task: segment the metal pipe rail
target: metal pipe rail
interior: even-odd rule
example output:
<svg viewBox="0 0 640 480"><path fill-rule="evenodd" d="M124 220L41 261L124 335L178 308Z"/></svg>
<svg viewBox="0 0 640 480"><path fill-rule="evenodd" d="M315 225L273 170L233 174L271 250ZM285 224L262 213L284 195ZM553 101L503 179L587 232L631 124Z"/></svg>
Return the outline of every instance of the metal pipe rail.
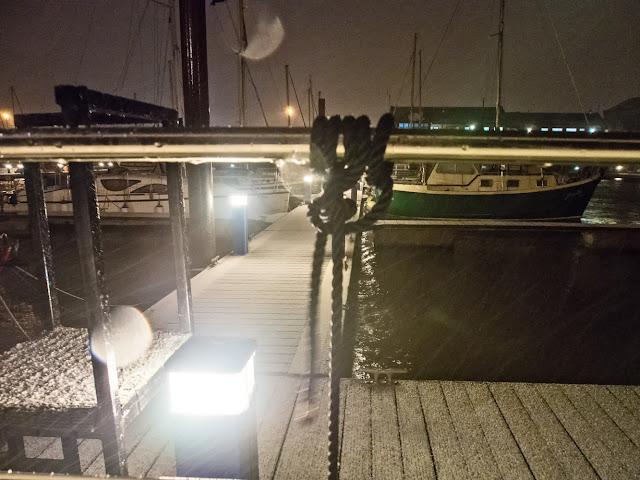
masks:
<svg viewBox="0 0 640 480"><path fill-rule="evenodd" d="M128 130L116 129L94 130L8 131L0 132L0 158L3 162L22 161L96 161L107 159L123 162L132 161L173 161L197 163L260 162L277 160L303 162L309 157L309 129L295 128L213 128L196 131L165 129ZM393 161L409 161L417 163L430 163L442 161L512 164L566 164L573 163L597 165L640 162L640 134L597 133L570 137L532 134L526 135L507 133L482 135L401 133L397 129L390 138L385 157ZM341 143L338 147L338 156L345 152Z"/></svg>

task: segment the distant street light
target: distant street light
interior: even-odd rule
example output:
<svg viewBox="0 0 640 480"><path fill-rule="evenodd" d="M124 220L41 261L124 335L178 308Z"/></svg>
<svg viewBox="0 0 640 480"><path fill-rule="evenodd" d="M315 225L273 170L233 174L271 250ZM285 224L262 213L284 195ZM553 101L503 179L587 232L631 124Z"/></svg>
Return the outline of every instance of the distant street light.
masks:
<svg viewBox="0 0 640 480"><path fill-rule="evenodd" d="M306 204L310 204L312 200L312 196L313 178L311 175L307 175L303 178L305 185L305 199L304 199Z"/></svg>

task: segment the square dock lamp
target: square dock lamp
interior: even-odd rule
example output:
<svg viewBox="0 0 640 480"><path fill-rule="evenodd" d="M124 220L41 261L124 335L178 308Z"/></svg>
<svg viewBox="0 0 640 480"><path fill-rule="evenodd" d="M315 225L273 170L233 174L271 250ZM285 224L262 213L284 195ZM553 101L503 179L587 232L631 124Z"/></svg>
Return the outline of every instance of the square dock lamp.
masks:
<svg viewBox="0 0 640 480"><path fill-rule="evenodd" d="M166 364L169 393L169 405L175 449L177 477L258 479L258 459L256 417L254 395L255 376L254 372L255 342L236 339L222 340L204 336L194 336L187 341Z"/></svg>
<svg viewBox="0 0 640 480"><path fill-rule="evenodd" d="M232 227L233 247L235 255L244 255L248 253L249 249L248 240L247 199L247 195L233 195L229 197L232 210Z"/></svg>
<svg viewBox="0 0 640 480"><path fill-rule="evenodd" d="M313 179L312 175L305 175L303 178L305 185L305 204L310 204L312 200Z"/></svg>

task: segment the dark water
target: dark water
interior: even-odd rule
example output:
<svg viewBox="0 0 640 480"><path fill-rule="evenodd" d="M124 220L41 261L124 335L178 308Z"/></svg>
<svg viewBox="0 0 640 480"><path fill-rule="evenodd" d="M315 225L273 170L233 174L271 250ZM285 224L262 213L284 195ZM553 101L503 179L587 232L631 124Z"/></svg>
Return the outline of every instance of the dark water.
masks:
<svg viewBox="0 0 640 480"><path fill-rule="evenodd" d="M355 372L367 367L381 368L400 367L410 370L405 378L426 379L599 383L640 383L640 251L596 250L586 248L580 234L544 232L481 232L458 238L453 248L424 247L416 248L376 248L371 233L363 238L361 275L358 282L359 326L357 334ZM603 180L585 214L585 223L640 223L640 183Z"/></svg>

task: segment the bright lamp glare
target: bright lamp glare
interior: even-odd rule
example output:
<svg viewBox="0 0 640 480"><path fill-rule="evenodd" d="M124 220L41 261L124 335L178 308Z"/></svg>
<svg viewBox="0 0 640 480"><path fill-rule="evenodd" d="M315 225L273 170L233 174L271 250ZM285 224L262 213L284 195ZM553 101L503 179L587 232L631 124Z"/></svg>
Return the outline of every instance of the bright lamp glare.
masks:
<svg viewBox="0 0 640 480"><path fill-rule="evenodd" d="M312 177L311 175L305 175L303 179L305 183L311 183L313 178Z"/></svg>
<svg viewBox="0 0 640 480"><path fill-rule="evenodd" d="M5 164L5 166L4 164L5 168L9 169L13 168L11 164Z"/></svg>
<svg viewBox="0 0 640 480"><path fill-rule="evenodd" d="M12 116L8 113L4 112L3 114L2 112L2 117L7 120Z"/></svg>
<svg viewBox="0 0 640 480"><path fill-rule="evenodd" d="M624 168L623 167L622 165L618 165L617 167L616 165L616 170L619 171L620 171Z"/></svg>
<svg viewBox="0 0 640 480"><path fill-rule="evenodd" d="M245 195L233 195L229 197L230 204L235 207L238 206L246 206L247 204L247 196Z"/></svg>
<svg viewBox="0 0 640 480"><path fill-rule="evenodd" d="M227 374L221 373L189 372L169 372L170 408L172 413L180 415L199 416L229 416L241 414L248 409L254 386L254 356L252 355L245 366L240 372Z"/></svg>
<svg viewBox="0 0 640 480"><path fill-rule="evenodd" d="M19 169L23 169L24 167L24 165L22 164L18 164L17 167Z"/></svg>
<svg viewBox="0 0 640 480"><path fill-rule="evenodd" d="M476 129L476 125L474 124L470 125L469 128L470 130L474 130Z"/></svg>
<svg viewBox="0 0 640 480"><path fill-rule="evenodd" d="M292 116L294 112L293 108L290 106L288 106L286 110L286 112L288 116Z"/></svg>
<svg viewBox="0 0 640 480"><path fill-rule="evenodd" d="M580 167L579 166L575 166L574 169L576 171L580 170Z"/></svg>
<svg viewBox="0 0 640 480"><path fill-rule="evenodd" d="M530 127L528 128L527 129L527 133L531 133L532 132L532 128Z"/></svg>

